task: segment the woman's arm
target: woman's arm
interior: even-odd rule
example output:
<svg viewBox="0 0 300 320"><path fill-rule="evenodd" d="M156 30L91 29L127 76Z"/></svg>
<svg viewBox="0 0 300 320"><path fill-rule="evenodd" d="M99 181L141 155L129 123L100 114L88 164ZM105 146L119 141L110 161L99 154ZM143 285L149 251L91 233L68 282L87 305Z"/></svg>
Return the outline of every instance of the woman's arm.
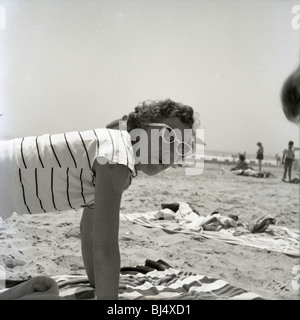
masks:
<svg viewBox="0 0 300 320"><path fill-rule="evenodd" d="M285 155L286 151L285 150L283 151L282 162L281 160L282 164L283 164L285 160Z"/></svg>
<svg viewBox="0 0 300 320"><path fill-rule="evenodd" d="M82 256L86 272L91 286L95 287L94 270L93 244L94 230L94 209L85 208L82 215L80 227L81 243Z"/></svg>
<svg viewBox="0 0 300 320"><path fill-rule="evenodd" d="M95 161L94 169L96 173L95 202L93 225L94 225L93 231L93 255L94 277L97 299L118 299L119 277L120 270L119 235L119 213L122 194L129 174L129 170L127 166L116 164L106 164L102 165Z"/></svg>
<svg viewBox="0 0 300 320"><path fill-rule="evenodd" d="M18 300L22 299L27 300L51 300L64 299L61 297L59 297L59 292L57 284L53 279L48 277L42 276L36 276L26 281L19 284L1 293L0 294L0 300Z"/></svg>

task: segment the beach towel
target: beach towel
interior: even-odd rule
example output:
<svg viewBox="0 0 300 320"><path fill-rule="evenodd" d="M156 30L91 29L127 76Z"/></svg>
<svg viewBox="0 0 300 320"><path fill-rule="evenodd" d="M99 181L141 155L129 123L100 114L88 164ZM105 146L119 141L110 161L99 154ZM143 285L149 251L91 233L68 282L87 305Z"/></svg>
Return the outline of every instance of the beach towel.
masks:
<svg viewBox="0 0 300 320"><path fill-rule="evenodd" d="M155 270L145 274L140 273L134 274L121 274L120 279L119 300L215 300L219 299L226 300L244 300L263 299L258 294L233 286L224 280L211 278L204 275L191 274L172 269L162 271ZM94 290L88 284L84 278L73 276L61 276L55 278L59 286L60 296L69 299L94 299Z"/></svg>
<svg viewBox="0 0 300 320"><path fill-rule="evenodd" d="M169 232L178 232L200 236L204 238L213 239L237 245L244 245L283 253L294 256L300 256L300 231L296 229L292 230L283 226L277 226L272 224L268 225L264 232L254 233L241 226L225 226L214 231L209 230L205 230L204 226L209 226L215 223L222 227L222 222L226 222L234 220L223 216L219 213L215 212L206 216L199 215L193 211L189 204L183 202L179 202L179 206L176 212L167 208L144 213L121 214L119 218L123 221L130 221L148 227L152 227L160 228ZM268 215L265 220L269 219Z"/></svg>
<svg viewBox="0 0 300 320"><path fill-rule="evenodd" d="M145 266L129 267L121 268L119 290L119 300L221 300L245 300L264 299L260 295L232 285L223 280L189 272L179 271L170 267L164 267L163 261L158 262L146 259ZM59 292L59 297L69 300L91 300L95 299L95 293L94 288L90 286L86 276L76 275L62 275L49 278L49 280L54 280L57 284Z"/></svg>

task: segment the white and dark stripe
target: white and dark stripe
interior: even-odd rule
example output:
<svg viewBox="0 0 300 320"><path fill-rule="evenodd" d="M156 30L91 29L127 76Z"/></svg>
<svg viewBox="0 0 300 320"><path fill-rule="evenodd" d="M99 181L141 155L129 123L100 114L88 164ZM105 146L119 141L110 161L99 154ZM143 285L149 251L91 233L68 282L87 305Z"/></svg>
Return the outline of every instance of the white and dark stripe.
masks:
<svg viewBox="0 0 300 320"><path fill-rule="evenodd" d="M54 192L54 168L51 168L51 195L53 206L55 210L56 211L60 211L56 206Z"/></svg>
<svg viewBox="0 0 300 320"><path fill-rule="evenodd" d="M87 158L89 166L89 169L92 170L92 168L89 156L88 151L84 142L84 141L80 132L78 132L79 135L83 145Z"/></svg>
<svg viewBox="0 0 300 320"><path fill-rule="evenodd" d="M126 137L125 132L121 132L117 130L101 129L80 132L76 131L62 134L55 134L51 135L47 134L37 137L29 137L17 139L15 145L14 167L18 170L18 175L16 175L17 191L16 207L18 212L38 213L68 210L76 210L94 201L95 183L95 173L93 170L93 164L97 157L106 157L108 162L117 163L128 166L133 172L134 166L130 157L130 146L126 146L130 138Z"/></svg>
<svg viewBox="0 0 300 320"><path fill-rule="evenodd" d="M83 171L83 169L81 169L80 174L80 181L81 193L84 204L85 206L86 204L86 200L84 194L84 186L82 177Z"/></svg>
<svg viewBox="0 0 300 320"><path fill-rule="evenodd" d="M95 130L94 129L92 130L96 138L97 146L97 151L99 148L99 139Z"/></svg>
<svg viewBox="0 0 300 320"><path fill-rule="evenodd" d="M77 164L74 156L72 152L67 139L66 134L64 134L64 136L66 143L67 147L74 162L75 168L77 168Z"/></svg>
<svg viewBox="0 0 300 320"><path fill-rule="evenodd" d="M42 204L42 202L39 196L39 190L38 183L37 168L35 168L35 176L36 192L36 197L38 198L40 205L41 209L44 213L46 212Z"/></svg>
<svg viewBox="0 0 300 320"><path fill-rule="evenodd" d="M24 203L27 209L28 213L32 214L31 213L31 212L28 205L27 204L25 193L25 190L24 185L22 179L22 171L23 170L19 169L19 178L22 190L23 199L23 203Z"/></svg>
<svg viewBox="0 0 300 320"><path fill-rule="evenodd" d="M75 210L72 206L70 201L70 197L69 188L70 188L69 183L69 168L67 168L66 173L67 183L66 183L67 185L66 192L68 203L70 207L70 208Z"/></svg>
<svg viewBox="0 0 300 320"><path fill-rule="evenodd" d="M56 159L59 166L60 168L61 166L61 165L59 161L53 146L51 139L51 135L49 135L49 140L51 148L53 152L54 157L55 155L55 159Z"/></svg>
<svg viewBox="0 0 300 320"><path fill-rule="evenodd" d="M24 154L23 147L24 139L25 139L23 136L21 143L21 149L20 147L21 155L22 159L24 167L25 167L26 170L27 166L25 162Z"/></svg>
<svg viewBox="0 0 300 320"><path fill-rule="evenodd" d="M232 285L225 281L215 278L209 278L205 276L196 274L185 274L181 271L173 269L169 269L162 271L154 270L145 274L140 271L140 266L136 267L130 267L137 272L134 273L121 270L120 279L119 299L130 300L263 300L263 297L253 292ZM94 288L90 286L87 278L83 276L65 275L55 277L61 296L69 300L74 300L95 299L95 292Z"/></svg>
<svg viewBox="0 0 300 320"><path fill-rule="evenodd" d="M38 137L36 137L36 147L39 160L41 164L42 168L44 168L44 165L41 158L38 144Z"/></svg>

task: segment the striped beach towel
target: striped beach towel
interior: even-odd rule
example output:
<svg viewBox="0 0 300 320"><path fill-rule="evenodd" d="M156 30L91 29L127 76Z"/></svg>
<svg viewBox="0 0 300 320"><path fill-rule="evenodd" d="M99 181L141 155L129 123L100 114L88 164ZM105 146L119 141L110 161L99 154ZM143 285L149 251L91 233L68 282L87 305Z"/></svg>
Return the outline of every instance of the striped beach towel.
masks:
<svg viewBox="0 0 300 320"><path fill-rule="evenodd" d="M218 231L209 231L202 228L203 223L207 221L207 217L196 215L187 203L180 203L179 209L176 213L169 209L165 209L144 213L134 213L126 214L122 213L120 216L121 221L130 221L147 227L158 228L171 232L176 232L200 236L204 238L217 240L236 245L242 245L279 252L289 255L296 256L300 256L300 230L292 229L282 226L270 225L266 231L261 233L251 233L251 231L239 233L237 228L222 229Z"/></svg>
<svg viewBox="0 0 300 320"><path fill-rule="evenodd" d="M119 296L119 300L221 300L246 300L263 299L260 295L231 285L224 280L212 278L202 275L187 273L170 268L163 271L154 270L145 274L140 273L132 274L121 274L120 279ZM73 300L95 299L94 294L94 289L89 286L87 278L83 276L62 275L62 276L53 277L57 282L59 287L60 295L66 299Z"/></svg>
<svg viewBox="0 0 300 320"><path fill-rule="evenodd" d="M260 295L232 285L222 279L218 279L190 272L181 271L174 269L161 259L155 261L146 259L144 266L128 267L123 267L120 271L119 294L118 299L121 300L216 300L246 300L263 299ZM67 300L95 300L95 289L90 286L87 276L83 275L60 275L51 277L57 284L59 291L59 296ZM6 289L0 290L0 292L21 284L27 280L16 281L18 280L4 280ZM29 287L28 291L33 291Z"/></svg>

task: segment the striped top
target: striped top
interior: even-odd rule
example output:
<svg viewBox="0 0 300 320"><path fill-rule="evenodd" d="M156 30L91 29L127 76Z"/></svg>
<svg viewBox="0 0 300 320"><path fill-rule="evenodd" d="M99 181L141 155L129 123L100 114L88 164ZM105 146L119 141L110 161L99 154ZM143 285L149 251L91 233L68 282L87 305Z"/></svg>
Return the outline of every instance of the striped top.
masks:
<svg viewBox="0 0 300 320"><path fill-rule="evenodd" d="M295 157L294 150L292 149L286 149L283 151L285 158L294 159Z"/></svg>
<svg viewBox="0 0 300 320"><path fill-rule="evenodd" d="M127 166L130 170L130 179L135 173L135 160L131 143L130 136L127 131L106 129L95 129L89 131L37 136L14 139L13 155L12 159L14 175L15 209L16 213L37 213L76 209L89 204L94 201L95 175L92 169L93 164L96 159L101 163L117 163Z"/></svg>

